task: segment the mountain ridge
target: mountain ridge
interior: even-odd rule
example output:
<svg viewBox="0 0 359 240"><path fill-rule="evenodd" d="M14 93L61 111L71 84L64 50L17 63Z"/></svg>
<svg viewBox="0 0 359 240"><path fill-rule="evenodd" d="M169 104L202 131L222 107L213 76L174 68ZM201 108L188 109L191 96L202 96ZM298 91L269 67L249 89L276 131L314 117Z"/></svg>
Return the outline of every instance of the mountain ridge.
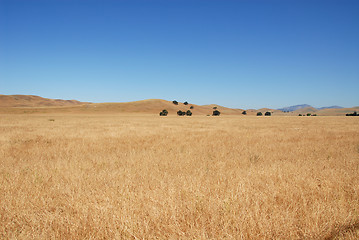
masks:
<svg viewBox="0 0 359 240"><path fill-rule="evenodd" d="M290 112L295 111L299 109L308 108L308 107L312 107L311 105L305 104L299 104L301 105L296 105L280 108L276 110L284 111L282 112L286 111Z"/></svg>
<svg viewBox="0 0 359 240"><path fill-rule="evenodd" d="M339 109L344 108L344 107L333 105L335 106L330 106L317 108L318 110L329 109Z"/></svg>
<svg viewBox="0 0 359 240"><path fill-rule="evenodd" d="M306 104L299 104L301 105L296 105L280 108L276 110L279 110L285 112L291 112L304 109L311 109L311 111L315 110L315 111L327 109L340 109L344 107L333 105L335 106L329 106L316 108L310 105Z"/></svg>

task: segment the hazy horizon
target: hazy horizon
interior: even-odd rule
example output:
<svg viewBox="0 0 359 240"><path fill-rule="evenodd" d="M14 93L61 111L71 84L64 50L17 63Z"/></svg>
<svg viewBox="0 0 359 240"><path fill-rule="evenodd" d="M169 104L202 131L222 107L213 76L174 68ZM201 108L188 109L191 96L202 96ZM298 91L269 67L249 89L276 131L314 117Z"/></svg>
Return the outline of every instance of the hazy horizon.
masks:
<svg viewBox="0 0 359 240"><path fill-rule="evenodd" d="M352 107L359 105L359 2L351 0L286 1L282 0L264 1L175 0L171 1L157 0L150 1L130 0L115 1L77 0L68 1L52 0L0 0L0 80L1 94L15 94L36 95L47 98L74 99L86 102L126 102L147 99L158 99L186 101L201 105L216 104L232 108L258 109L263 107L275 109L302 104L308 104L314 107L325 107L334 105Z"/></svg>

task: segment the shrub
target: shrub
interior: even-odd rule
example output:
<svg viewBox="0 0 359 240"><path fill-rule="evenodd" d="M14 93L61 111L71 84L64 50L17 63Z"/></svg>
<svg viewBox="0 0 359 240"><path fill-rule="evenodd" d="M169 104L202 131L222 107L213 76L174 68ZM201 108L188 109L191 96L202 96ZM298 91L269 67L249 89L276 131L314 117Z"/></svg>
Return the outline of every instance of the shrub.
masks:
<svg viewBox="0 0 359 240"><path fill-rule="evenodd" d="M173 102L173 104L178 105L178 103L175 99Z"/></svg>
<svg viewBox="0 0 359 240"><path fill-rule="evenodd" d="M185 103L184 101L184 105L188 105L188 104L187 100Z"/></svg>
<svg viewBox="0 0 359 240"><path fill-rule="evenodd" d="M177 110L177 115L179 116L183 116L187 113L186 112L179 110L178 112Z"/></svg>
<svg viewBox="0 0 359 240"><path fill-rule="evenodd" d="M271 116L271 112L268 112L268 110L265 114L265 116Z"/></svg>
<svg viewBox="0 0 359 240"><path fill-rule="evenodd" d="M217 107L213 107L214 110L218 108Z"/></svg>
<svg viewBox="0 0 359 240"><path fill-rule="evenodd" d="M302 116L302 114L297 115L300 116Z"/></svg>
<svg viewBox="0 0 359 240"><path fill-rule="evenodd" d="M257 116L262 116L263 114L261 112L257 112Z"/></svg>
<svg viewBox="0 0 359 240"><path fill-rule="evenodd" d="M345 115L347 116L359 116L359 114L355 111L353 113L349 113Z"/></svg>
<svg viewBox="0 0 359 240"><path fill-rule="evenodd" d="M195 107L191 106L190 109L193 109Z"/></svg>
<svg viewBox="0 0 359 240"><path fill-rule="evenodd" d="M188 116L192 116L192 112L189 110L187 110L186 115Z"/></svg>
<svg viewBox="0 0 359 240"><path fill-rule="evenodd" d="M163 111L162 109L162 113L161 111L159 115L162 116L167 116L168 114L168 112L165 108Z"/></svg>
<svg viewBox="0 0 359 240"><path fill-rule="evenodd" d="M307 116L311 116L311 113L307 113Z"/></svg>
<svg viewBox="0 0 359 240"><path fill-rule="evenodd" d="M217 110L213 111L213 114L211 115L216 116L220 116L220 112Z"/></svg>
<svg viewBox="0 0 359 240"><path fill-rule="evenodd" d="M247 114L246 111L243 111L242 114L245 115Z"/></svg>

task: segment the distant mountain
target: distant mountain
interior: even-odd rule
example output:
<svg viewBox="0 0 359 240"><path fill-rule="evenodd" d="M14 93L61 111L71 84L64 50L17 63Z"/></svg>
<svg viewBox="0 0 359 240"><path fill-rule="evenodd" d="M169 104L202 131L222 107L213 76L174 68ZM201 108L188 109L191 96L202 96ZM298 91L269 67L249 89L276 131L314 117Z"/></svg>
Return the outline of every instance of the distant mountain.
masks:
<svg viewBox="0 0 359 240"><path fill-rule="evenodd" d="M300 104L302 105L298 105L286 107L279 109L277 110L284 111L288 111L290 112L305 108L313 108L313 107L307 104Z"/></svg>
<svg viewBox="0 0 359 240"><path fill-rule="evenodd" d="M317 108L318 110L329 109L339 109L344 107L338 106L329 106L327 107L323 107Z"/></svg>
<svg viewBox="0 0 359 240"><path fill-rule="evenodd" d="M302 105L298 105L286 107L278 109L278 110L286 112L291 112L299 110L308 110L312 111L328 109L340 109L344 107L338 106L331 106L325 107L315 108L310 105L306 104L300 104Z"/></svg>

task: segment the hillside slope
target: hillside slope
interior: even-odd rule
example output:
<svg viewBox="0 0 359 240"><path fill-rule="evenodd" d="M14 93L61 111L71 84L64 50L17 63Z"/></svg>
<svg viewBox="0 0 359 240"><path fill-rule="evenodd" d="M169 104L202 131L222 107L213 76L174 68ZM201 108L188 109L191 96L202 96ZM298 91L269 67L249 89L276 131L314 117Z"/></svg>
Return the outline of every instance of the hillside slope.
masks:
<svg viewBox="0 0 359 240"><path fill-rule="evenodd" d="M203 106L189 103L188 105L179 102L177 106L170 101L159 99L150 99L130 102L114 103L87 103L74 100L59 100L43 98L38 96L26 95L0 95L0 112L5 113L112 113L140 113L157 114L165 109L169 112L169 115L176 115L178 110L184 111L191 110L194 115L211 115L213 111L213 106L217 106L218 110L223 114L228 115L239 115L244 110L240 109L234 109L223 107L216 105L209 105ZM192 105L193 109L189 109Z"/></svg>
<svg viewBox="0 0 359 240"><path fill-rule="evenodd" d="M328 108L320 110L317 113L317 115L322 116L345 116L345 114L349 113L353 113L354 111L359 112L359 106L355 107L349 108L338 108L336 109Z"/></svg>
<svg viewBox="0 0 359 240"><path fill-rule="evenodd" d="M116 103L96 103L88 105L88 109L95 109L95 111L115 112L152 113L158 114L160 112L165 109L169 112L169 115L175 115L178 110L185 111L190 110L193 114L210 115L212 114L214 106L217 106L217 108L222 114L229 115L236 115L240 114L244 110L238 109L234 109L223 107L217 105L205 105L203 106L189 103L188 105L179 102L177 106L170 101L159 99L148 99L146 100L136 101L132 102ZM193 109L189 109L192 105Z"/></svg>
<svg viewBox="0 0 359 240"><path fill-rule="evenodd" d="M85 104L85 103L75 100L71 100L53 99L45 98L33 95L0 95L0 107L45 107L66 106L74 106L78 105Z"/></svg>

